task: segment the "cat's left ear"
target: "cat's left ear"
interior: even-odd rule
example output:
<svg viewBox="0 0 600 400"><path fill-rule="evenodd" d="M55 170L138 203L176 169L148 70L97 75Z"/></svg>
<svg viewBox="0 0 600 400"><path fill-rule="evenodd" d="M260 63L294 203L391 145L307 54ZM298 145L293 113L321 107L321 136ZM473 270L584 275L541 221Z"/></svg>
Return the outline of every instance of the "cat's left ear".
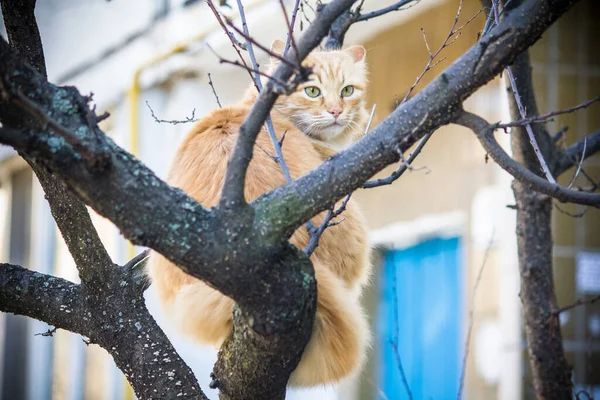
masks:
<svg viewBox="0 0 600 400"><path fill-rule="evenodd" d="M355 62L359 62L364 61L365 56L366 54L366 50L363 46L357 45L345 49L345 52L349 54L353 59Z"/></svg>
<svg viewBox="0 0 600 400"><path fill-rule="evenodd" d="M278 56L283 56L283 54L285 50L285 42L282 41L277 39L276 41L275 39L271 46L271 53L273 53Z"/></svg>

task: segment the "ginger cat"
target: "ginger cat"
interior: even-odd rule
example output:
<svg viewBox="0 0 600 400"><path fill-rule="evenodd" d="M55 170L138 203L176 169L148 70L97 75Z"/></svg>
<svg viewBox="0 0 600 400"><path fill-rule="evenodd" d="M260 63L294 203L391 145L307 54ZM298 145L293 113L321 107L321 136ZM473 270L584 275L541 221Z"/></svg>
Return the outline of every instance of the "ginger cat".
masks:
<svg viewBox="0 0 600 400"><path fill-rule="evenodd" d="M370 275L369 247L364 219L356 203L350 200L339 224L325 230L315 251L311 257L315 271L318 295L316 315L312 335L298 366L291 376L288 384L292 386L311 386L335 382L360 370L370 342L368 324L360 303L360 294ZM365 106L365 92L367 81L363 46L354 46L344 50L312 52L303 63L314 67L310 81L303 83L290 96L280 96L271 114L278 138L287 133L281 149L293 179L300 177L322 162L326 157L348 146L364 134L368 116ZM256 95L253 86L240 104L215 110L197 123L184 139L174 159L168 178L169 184L182 189L206 207L217 206L228 161L240 127ZM233 301L199 280L186 274L158 253L153 252L148 263L148 274L156 288L163 307L182 333L200 342L220 347L231 332ZM259 133L246 179L245 198L250 202L263 193L284 184L285 180L279 166L263 149L272 152L272 144L265 130ZM290 242L301 249L306 247L310 237L303 225L290 237ZM282 53L283 43L275 40L272 52ZM318 227L325 217L323 212L311 220ZM272 70L277 62L272 60Z"/></svg>

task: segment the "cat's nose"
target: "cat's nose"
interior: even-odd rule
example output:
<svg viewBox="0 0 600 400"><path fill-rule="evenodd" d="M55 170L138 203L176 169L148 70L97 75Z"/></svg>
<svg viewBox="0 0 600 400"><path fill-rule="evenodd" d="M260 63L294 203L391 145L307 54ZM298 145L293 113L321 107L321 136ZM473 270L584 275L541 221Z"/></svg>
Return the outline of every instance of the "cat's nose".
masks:
<svg viewBox="0 0 600 400"><path fill-rule="evenodd" d="M339 108L331 108L327 110L329 114L330 113L336 120L339 117L342 112L343 111Z"/></svg>

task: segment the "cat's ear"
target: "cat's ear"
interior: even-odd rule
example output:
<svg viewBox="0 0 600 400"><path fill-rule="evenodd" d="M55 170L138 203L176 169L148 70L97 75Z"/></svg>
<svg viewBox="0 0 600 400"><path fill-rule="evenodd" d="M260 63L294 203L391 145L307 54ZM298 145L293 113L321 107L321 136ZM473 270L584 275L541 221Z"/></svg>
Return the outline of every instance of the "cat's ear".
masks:
<svg viewBox="0 0 600 400"><path fill-rule="evenodd" d="M355 62L360 62L364 60L366 54L366 50L363 46L357 45L348 48L344 50L347 53L352 57Z"/></svg>
<svg viewBox="0 0 600 400"><path fill-rule="evenodd" d="M275 53L274 54L282 57L285 50L285 42L277 39L272 43L271 48L271 53Z"/></svg>

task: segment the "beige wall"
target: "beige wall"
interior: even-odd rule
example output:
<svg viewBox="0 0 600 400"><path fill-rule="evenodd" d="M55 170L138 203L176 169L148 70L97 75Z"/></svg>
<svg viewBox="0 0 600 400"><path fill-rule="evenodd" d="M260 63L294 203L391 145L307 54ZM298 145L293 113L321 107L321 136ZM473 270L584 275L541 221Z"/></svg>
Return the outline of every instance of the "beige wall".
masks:
<svg viewBox="0 0 600 400"><path fill-rule="evenodd" d="M472 133L455 126L447 126L436 132L414 165L428 167L432 172L409 171L391 186L359 191L355 196L362 203L372 229L378 229L397 221L410 221L426 215L462 210L466 213L465 238L466 271L465 278L465 319L470 307L474 307L474 324L467 370L467 394L471 399L520 399L521 381L524 396L528 397L530 377L521 378L521 367L527 364L518 354L521 348L518 267L516 263L514 228L514 213L504 207L511 202L509 186L511 178L491 162L485 163L483 151ZM590 0L581 2L541 39L531 50L540 113L571 107L600 94L600 57L597 49L600 26L594 19L600 12L600 3ZM364 44L367 49L371 75L369 94L370 105L377 104L373 127L391 112L423 69L429 58L420 30L424 28L431 49L435 51L445 37L456 13L457 1L448 1L408 22L384 32ZM555 210L553 225L555 257L554 263L556 287L559 305L565 305L586 296L575 289L575 255L581 251L600 251L600 210L590 208L582 218L574 218ZM600 302L575 310L563 328L569 360L573 362L582 380L600 385L599 354L590 349L600 347L597 337L592 337L587 328L590 315L600 315ZM502 372L498 381L485 381L478 357L477 345L480 332L492 324L501 327L503 341L499 350ZM551 134L568 125L567 145L600 128L600 104L596 103L584 112L560 116L547 126ZM475 94L465 105L490 121L507 120L502 83L496 80ZM425 75L415 92L425 85L474 43L484 23L484 16L480 15L464 29L461 37L440 55L447 59ZM493 225L494 239L474 303L471 297L477 274L487 249L481 237L489 231L489 225ZM600 154L585 161L584 170L598 182L600 178ZM474 0L465 2L459 25L480 9L480 2ZM576 353L567 349L577 343L576 339L589 343L588 351ZM558 204L563 209L572 213L581 212L584 207ZM561 184L567 185L575 171L571 170L560 179ZM581 174L574 185L590 186L589 182ZM376 177L388 176L396 166L391 166ZM499 133L497 137L507 148L508 138ZM500 198L491 195L496 190Z"/></svg>
<svg viewBox="0 0 600 400"><path fill-rule="evenodd" d="M465 249L464 296L465 309L456 317L464 319L466 332L470 307L474 307L474 323L466 376L466 393L470 399L496 399L500 390L498 383L487 383L478 371L476 353L486 350L475 348L478 335L482 326L501 328L506 321L502 320L500 303L506 295L506 283L514 289L507 295L513 299L508 301L514 309L517 301L517 289L514 284L517 272L516 265L508 265L506 255L512 253L504 247L506 205L511 203L510 198L495 198L482 194L485 190L505 196L510 190L508 177L493 162L485 160L485 153L472 133L453 124L442 128L435 133L413 166L426 166L430 171L408 171L392 185L374 189L357 191L356 197L362 204L372 229L377 229L398 221L411 221L427 215L462 211L466 217L463 236ZM369 91L370 104L377 104L373 127L385 118L402 98L426 65L429 57L420 29L424 28L430 48L435 51L447 36L459 2L448 1L408 22L383 33L364 44L367 49L371 76ZM441 52L440 57L447 59L426 73L414 93L427 84L476 42L477 36L486 21L482 13L463 30L460 38ZM466 102L465 107L493 122L506 117L501 83L495 79ZM475 301L471 302L473 288L492 232L495 244L491 247ZM479 1L465 1L459 24L462 24L480 9ZM505 365L517 372L516 380L519 372L518 343L514 343L512 362L516 367ZM512 313L512 330L518 324L519 316L517 307ZM387 177L397 166L391 166L376 176ZM506 268L512 275L508 278L503 276ZM506 145L506 138L499 138Z"/></svg>

